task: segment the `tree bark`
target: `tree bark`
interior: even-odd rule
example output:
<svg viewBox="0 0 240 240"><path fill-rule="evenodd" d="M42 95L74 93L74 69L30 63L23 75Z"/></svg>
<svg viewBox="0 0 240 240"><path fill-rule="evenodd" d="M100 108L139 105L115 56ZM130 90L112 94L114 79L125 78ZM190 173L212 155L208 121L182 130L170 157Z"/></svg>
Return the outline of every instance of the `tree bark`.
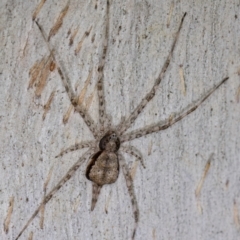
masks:
<svg viewBox="0 0 240 240"><path fill-rule="evenodd" d="M168 118L196 101L227 75L230 79L218 89L195 111L168 129L131 141L132 145L141 151L146 169L132 156L124 155L130 167L140 214L140 218L135 239L217 239L238 239L240 228L240 143L240 85L239 81L240 69L240 6L238 1L169 1L165 0L139 1L129 1L110 0L110 30L104 75L104 88L107 114L111 116L114 127L120 122L122 117L128 117L141 100L151 89L169 52L183 14L187 13L170 65L153 99L131 127L131 131ZM1 239L14 239L41 202L43 198L59 181L87 149L81 150L55 158L63 149L77 142L93 140L93 136L78 113L73 111L60 77L49 55L49 49L33 19L37 20L46 35L51 35L49 42L64 73L69 79L74 90L94 121L98 123L97 69L103 44L103 32L105 25L106 1L25 1L3 1L1 5L1 30L0 91L1 112L0 179L0 213ZM20 239L130 239L134 225L132 205L121 170L117 182L103 187L95 209L91 212L92 185L85 177L86 161L74 175L54 196L26 229Z"/></svg>

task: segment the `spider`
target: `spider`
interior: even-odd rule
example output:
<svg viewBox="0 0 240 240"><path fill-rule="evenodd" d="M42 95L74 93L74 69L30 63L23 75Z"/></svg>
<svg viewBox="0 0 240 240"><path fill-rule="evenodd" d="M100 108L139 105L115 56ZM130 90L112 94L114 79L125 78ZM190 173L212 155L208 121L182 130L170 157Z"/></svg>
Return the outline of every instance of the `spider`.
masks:
<svg viewBox="0 0 240 240"><path fill-rule="evenodd" d="M167 70L169 65L187 13L183 15L171 47L169 54L166 59L160 73L151 89L132 112L128 118L122 120L118 126L112 126L110 118L106 115L105 107L104 90L103 85L105 60L108 48L109 32L109 25L110 19L109 15L110 9L110 3L106 0L106 23L101 60L97 70L98 72L97 89L99 101L99 120L98 125L94 122L86 110L78 102L67 77L63 72L55 56L54 50L50 47L50 37L46 37L43 30L38 21L34 20L40 31L50 53L52 60L56 63L57 69L70 101L76 112L78 112L93 135L95 140L78 143L63 150L57 157L59 157L69 152L85 148L89 149L68 171L62 179L58 183L43 199L41 203L16 237L17 240L22 234L44 206L51 200L53 196L76 172L84 161L91 155L86 171L86 178L92 182L92 195L91 210L93 211L98 199L102 187L106 184L113 184L118 178L119 173L121 170L126 180L126 184L131 201L135 223L132 234L132 239L134 239L139 219L139 210L133 187L133 181L124 158L122 152L129 154L137 158L145 168L140 152L134 146L124 146L124 143L146 135L164 130L170 127L181 120L194 111L218 88L229 78L225 78L201 97L199 100L179 113L172 115L164 121L134 131L126 132L135 121L149 102L152 100Z"/></svg>

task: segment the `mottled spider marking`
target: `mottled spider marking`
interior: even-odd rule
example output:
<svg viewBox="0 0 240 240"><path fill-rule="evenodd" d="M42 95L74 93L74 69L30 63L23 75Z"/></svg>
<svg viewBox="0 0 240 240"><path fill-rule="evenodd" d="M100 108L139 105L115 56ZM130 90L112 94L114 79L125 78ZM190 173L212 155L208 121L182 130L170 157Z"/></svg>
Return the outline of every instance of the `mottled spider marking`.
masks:
<svg viewBox="0 0 240 240"><path fill-rule="evenodd" d="M121 151L129 154L133 156L138 160L139 160L143 167L146 168L146 167L143 160L141 153L138 149L132 146L121 146Z"/></svg>
<svg viewBox="0 0 240 240"><path fill-rule="evenodd" d="M225 82L230 78L226 77L219 83L211 89L201 98L195 102L193 106L191 106L192 104L183 110L176 114L171 114L169 118L162 122L133 131L130 132L121 136L121 142L125 142L133 140L152 133L158 132L162 130L164 130L181 120L188 115L193 112L218 88Z"/></svg>
<svg viewBox="0 0 240 240"><path fill-rule="evenodd" d="M119 171L119 166L118 161L117 154L113 152L102 151L95 159L91 162L86 175L88 179L94 182L100 186L113 183L117 180Z"/></svg>
<svg viewBox="0 0 240 240"><path fill-rule="evenodd" d="M133 229L132 239L134 239L138 223L139 219L139 211L135 194L133 184L133 180L130 174L126 163L124 158L122 154L119 153L118 155L120 167L121 167L124 177L126 181L126 185L128 190L129 195L131 199L131 204L133 209L133 213L135 222L134 231Z"/></svg>
<svg viewBox="0 0 240 240"><path fill-rule="evenodd" d="M56 59L54 52L54 51L51 47L49 42L47 39L42 27L40 25L36 20L35 22L39 29L44 40L45 41L51 56L53 60L56 64L57 66L57 70L62 81L63 85L65 89L69 99L71 103L74 107L75 111L79 113L90 130L95 138L99 137L98 136L97 126L96 125L93 120L88 113L82 106L78 105L77 98L75 95L73 90L72 89L70 83L69 85L70 80L69 79L66 75L64 76L62 69L62 68Z"/></svg>
<svg viewBox="0 0 240 240"><path fill-rule="evenodd" d="M143 98L139 104L135 109L130 115L128 119L120 124L120 131L119 135L122 135L135 121L139 115L143 110L146 106L152 99L155 95L156 91L158 88L167 70L171 60L177 41L179 37L179 34L181 30L183 23L184 20L187 13L184 13L183 17L182 18L177 32L174 40L172 44L170 52L163 66L161 71L152 88L147 95Z"/></svg>

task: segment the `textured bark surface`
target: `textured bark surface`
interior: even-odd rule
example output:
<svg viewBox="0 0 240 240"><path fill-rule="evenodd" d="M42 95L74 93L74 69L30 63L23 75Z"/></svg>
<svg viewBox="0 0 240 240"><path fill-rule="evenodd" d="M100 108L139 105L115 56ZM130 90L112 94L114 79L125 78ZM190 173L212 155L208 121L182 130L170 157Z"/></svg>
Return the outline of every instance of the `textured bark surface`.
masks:
<svg viewBox="0 0 240 240"><path fill-rule="evenodd" d="M113 123L117 124L135 108L142 98L151 88L168 54L183 13L187 14L170 66L155 96L131 128L135 129L161 121L200 98L206 92L225 77L229 75L229 80L194 112L167 130L134 140L130 143L140 150L146 164L146 170L132 157L125 155L126 159L133 168L134 187L140 212L140 220L136 234L136 239L217 239L238 239L240 234L240 140L240 6L239 1L208 1L160 1L112 0L110 11L110 34L109 45L104 73L105 96L107 113L111 115ZM44 196L44 186L48 193L86 150L77 151L58 158L54 158L63 149L76 142L92 140L93 136L79 115L71 111L68 119L70 103L54 65L47 61L49 51L36 25L32 20L34 14L46 33L52 32L50 43L55 50L56 56L76 91L96 122L98 118L98 101L96 89L97 69L102 43L102 34L105 23L105 1L70 1L67 9L67 1L47 1L40 7L40 1L11 1L1 0L1 20L0 101L1 105L0 120L1 127L0 142L0 219L1 239L14 239L38 206ZM125 181L121 172L116 183L102 188L100 196L94 211L90 211L92 188L85 176L86 161L72 178L60 189L46 206L44 213L38 215L19 239L130 239L134 225L132 208ZM48 72L40 71L42 74L31 86L37 66L45 65L53 70ZM62 12L62 25L53 27ZM74 35L72 46L69 45L70 37ZM92 70L91 81L87 79Z"/></svg>

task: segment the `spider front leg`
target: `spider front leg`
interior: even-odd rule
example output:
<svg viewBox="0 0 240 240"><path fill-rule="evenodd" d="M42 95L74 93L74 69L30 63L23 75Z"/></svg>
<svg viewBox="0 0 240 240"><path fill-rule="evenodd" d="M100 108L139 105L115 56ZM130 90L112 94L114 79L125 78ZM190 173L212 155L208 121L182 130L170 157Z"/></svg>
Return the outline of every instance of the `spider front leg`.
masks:
<svg viewBox="0 0 240 240"><path fill-rule="evenodd" d="M121 155L123 154L118 154L119 164L121 169L122 169L124 177L125 177L126 183L126 184L131 201L135 223L134 230L133 229L132 239L134 239L137 227L137 226L139 219L139 211L136 198L133 187L133 180L129 172L127 165L123 156Z"/></svg>
<svg viewBox="0 0 240 240"><path fill-rule="evenodd" d="M156 91L160 84L167 70L169 65L175 48L183 23L186 14L185 12L182 18L175 38L172 44L172 46L169 54L165 62L157 79L156 79L154 84L152 88L147 95L143 98L139 104L135 109L130 115L128 119L120 123L121 124L117 127L121 130L120 131L119 135L122 135L135 121L139 115L143 110L146 106L152 99L155 95Z"/></svg>
<svg viewBox="0 0 240 240"><path fill-rule="evenodd" d="M169 118L163 121L153 125L145 127L146 128L139 129L135 131L130 132L126 134L121 137L121 142L131 141L131 140L156 132L160 132L158 131L164 130L170 127L174 124L181 120L188 115L196 110L204 101L208 99L209 96L219 88L222 84L228 80L228 77L225 77L220 83L215 86L210 90L201 98L191 106L189 106L183 110L179 113L175 114L171 114Z"/></svg>
<svg viewBox="0 0 240 240"><path fill-rule="evenodd" d="M70 82L68 77L67 77L65 73L65 77L62 70L62 66L61 68L59 63L58 63L53 50L50 45L49 41L46 39L48 39L45 35L43 30L39 23L36 20L35 22L39 29L44 40L47 45L48 49L53 60L56 64L58 72L63 84L68 96L71 103L74 107L75 111L78 112L83 119L86 124L96 139L98 136L97 129L96 125L84 107L83 107L78 104L77 97L76 97L72 88L69 82Z"/></svg>
<svg viewBox="0 0 240 240"><path fill-rule="evenodd" d="M109 10L110 6L109 1L107 1L106 12L106 26L104 35L103 48L100 62L97 70L98 72L98 78L97 87L99 102L99 115L100 131L100 135L102 135L104 131L104 125L106 118L107 120L106 113L105 105L104 92L104 83L103 85L104 72L103 74L105 63L106 55L108 46L109 30L109 21L110 23L109 14Z"/></svg>

